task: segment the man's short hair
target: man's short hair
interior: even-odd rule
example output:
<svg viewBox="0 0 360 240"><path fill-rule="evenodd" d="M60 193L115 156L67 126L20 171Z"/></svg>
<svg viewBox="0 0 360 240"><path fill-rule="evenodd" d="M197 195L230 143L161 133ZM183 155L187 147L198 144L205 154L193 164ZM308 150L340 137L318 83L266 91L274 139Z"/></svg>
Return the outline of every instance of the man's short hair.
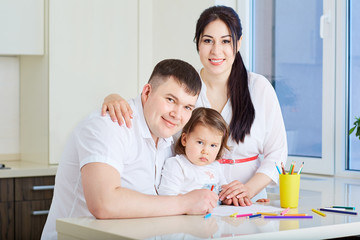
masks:
<svg viewBox="0 0 360 240"><path fill-rule="evenodd" d="M186 92L194 96L199 94L201 89L201 80L199 75L193 66L186 62L178 59L166 59L158 63L155 67L148 82L152 86L154 90L171 76L183 87L184 87Z"/></svg>

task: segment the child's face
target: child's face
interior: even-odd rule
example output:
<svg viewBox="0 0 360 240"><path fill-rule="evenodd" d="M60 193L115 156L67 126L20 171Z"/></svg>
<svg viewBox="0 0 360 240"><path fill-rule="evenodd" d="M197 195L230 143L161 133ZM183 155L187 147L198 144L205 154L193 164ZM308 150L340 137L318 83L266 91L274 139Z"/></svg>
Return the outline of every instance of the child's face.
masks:
<svg viewBox="0 0 360 240"><path fill-rule="evenodd" d="M223 137L221 132L215 129L210 127L206 127L202 125L197 125L190 134L182 134L181 141L182 144L185 148L185 152L187 157L193 164L201 166L207 165L215 161L221 146L222 137Z"/></svg>

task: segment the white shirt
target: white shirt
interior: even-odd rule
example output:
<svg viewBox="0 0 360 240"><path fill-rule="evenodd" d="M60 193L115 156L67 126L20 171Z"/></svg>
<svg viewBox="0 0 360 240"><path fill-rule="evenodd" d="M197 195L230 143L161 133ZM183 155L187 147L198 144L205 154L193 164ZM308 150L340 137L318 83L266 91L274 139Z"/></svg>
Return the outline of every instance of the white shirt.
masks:
<svg viewBox="0 0 360 240"><path fill-rule="evenodd" d="M275 92L269 81L261 75L249 72L248 75L249 89L252 102L255 109L255 118L250 131L250 135L246 135L243 143L238 144L229 137L228 144L231 148L231 151L227 151L223 157L227 159L242 159L252 157L258 155L262 155L257 160L243 163L233 164L223 164L225 176L228 182L235 180L245 183L256 173L261 173L265 174L272 179L273 185L277 184L279 175L275 166L275 162L280 166L280 162L286 163L287 157L287 147L286 132L279 103ZM212 108L206 94L206 85L202 81L202 88L197 102L195 107L205 107ZM226 122L230 124L232 113L232 109L230 100L228 100L221 113ZM252 199L255 201L260 198L267 198L265 189Z"/></svg>
<svg viewBox="0 0 360 240"><path fill-rule="evenodd" d="M189 161L185 155L177 155L174 157L172 157L166 160L162 173L161 183L158 190L160 195L172 195L185 194L193 190L198 189L211 189L212 185L214 187L213 191L219 193L221 186L227 183L225 179L224 172L221 165L216 161L208 165L202 166L195 165Z"/></svg>
<svg viewBox="0 0 360 240"><path fill-rule="evenodd" d="M96 111L78 125L68 142L59 165L56 176L54 194L49 214L42 235L42 239L57 239L55 224L57 218L62 218L86 216L92 216L87 207L83 191L81 179L81 168L88 163L99 162L108 164L113 167L120 173L121 179L121 186L127 188L146 194L156 195L156 188L160 182L161 174L161 170L166 159L173 155L172 150L172 145L173 141L172 137L165 139L159 139L157 149L145 120L140 96L134 100L130 100L129 103L133 110L133 128L122 127L112 121L109 116L102 117L100 111Z"/></svg>

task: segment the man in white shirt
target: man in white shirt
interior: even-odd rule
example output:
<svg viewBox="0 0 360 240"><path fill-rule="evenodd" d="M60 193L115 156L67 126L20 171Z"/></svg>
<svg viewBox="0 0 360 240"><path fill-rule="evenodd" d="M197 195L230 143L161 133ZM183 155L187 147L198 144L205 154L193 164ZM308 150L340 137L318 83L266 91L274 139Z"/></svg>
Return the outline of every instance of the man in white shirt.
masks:
<svg viewBox="0 0 360 240"><path fill-rule="evenodd" d="M55 227L57 218L88 216L94 216L99 219L147 217L186 214L204 214L211 211L216 206L218 199L217 194L206 189L195 190L183 195L173 196L157 196L157 190L160 180L161 172L165 159L173 155L172 150L172 136L182 128L189 119L193 110L201 88L201 80L195 69L189 64L180 60L164 60L156 65L148 83L144 86L141 96L128 102L134 110L133 117L133 127L129 129L113 123L109 116L101 118L100 111L93 113L77 127L68 142L58 168L55 183L54 195L48 218L43 231L42 239L57 239Z"/></svg>

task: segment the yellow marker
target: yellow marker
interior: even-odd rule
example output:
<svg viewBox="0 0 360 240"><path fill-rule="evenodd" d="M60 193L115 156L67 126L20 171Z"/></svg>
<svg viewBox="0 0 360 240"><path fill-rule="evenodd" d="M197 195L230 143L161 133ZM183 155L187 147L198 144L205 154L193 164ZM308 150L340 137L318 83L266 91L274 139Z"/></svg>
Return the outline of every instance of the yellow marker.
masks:
<svg viewBox="0 0 360 240"><path fill-rule="evenodd" d="M232 214L231 213L230 217L234 217L239 213L236 212Z"/></svg>
<svg viewBox="0 0 360 240"><path fill-rule="evenodd" d="M324 217L326 217L326 214L323 213L317 210L313 209L312 210L312 211Z"/></svg>
<svg viewBox="0 0 360 240"><path fill-rule="evenodd" d="M275 213L261 212L257 212L257 214L265 215L270 216L276 216L279 215Z"/></svg>

